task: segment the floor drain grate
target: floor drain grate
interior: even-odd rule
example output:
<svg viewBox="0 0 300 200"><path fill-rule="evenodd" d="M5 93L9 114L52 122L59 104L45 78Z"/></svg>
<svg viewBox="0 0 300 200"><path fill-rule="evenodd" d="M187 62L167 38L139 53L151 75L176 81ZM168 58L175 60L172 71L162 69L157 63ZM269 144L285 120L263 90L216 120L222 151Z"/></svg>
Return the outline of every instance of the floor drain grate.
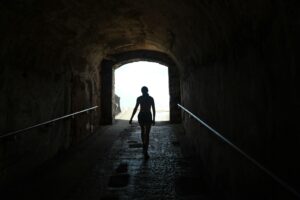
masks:
<svg viewBox="0 0 300 200"><path fill-rule="evenodd" d="M134 144L139 143L137 141L129 140L128 143L130 144Z"/></svg>
<svg viewBox="0 0 300 200"><path fill-rule="evenodd" d="M128 185L129 181L129 176L130 178L129 174L119 174L115 175L112 175L109 180L108 186L110 187L117 188L126 187Z"/></svg>
<svg viewBox="0 0 300 200"><path fill-rule="evenodd" d="M127 173L128 169L128 164L126 163L123 163L119 164L120 165L116 168L116 172L119 173Z"/></svg>
<svg viewBox="0 0 300 200"><path fill-rule="evenodd" d="M142 148L143 145L139 143L135 143L137 144L129 144L129 148Z"/></svg>

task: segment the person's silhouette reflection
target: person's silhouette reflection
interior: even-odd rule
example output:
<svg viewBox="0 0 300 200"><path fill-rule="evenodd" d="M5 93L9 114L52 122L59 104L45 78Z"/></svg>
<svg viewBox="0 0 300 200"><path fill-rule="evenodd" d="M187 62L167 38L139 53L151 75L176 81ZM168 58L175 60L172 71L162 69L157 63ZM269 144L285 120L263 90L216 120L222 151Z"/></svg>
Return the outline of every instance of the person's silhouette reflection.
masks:
<svg viewBox="0 0 300 200"><path fill-rule="evenodd" d="M138 115L138 121L141 128L141 137L143 144L143 151L145 159L149 159L148 151L149 139L149 135L152 123L154 126L155 124L155 113L156 115L154 99L148 94L148 88L144 86L141 90L143 95L137 98L137 101L131 117L129 123L132 124L132 120L136 112L139 105L140 105L140 111ZM152 120L151 108L152 107L153 118Z"/></svg>

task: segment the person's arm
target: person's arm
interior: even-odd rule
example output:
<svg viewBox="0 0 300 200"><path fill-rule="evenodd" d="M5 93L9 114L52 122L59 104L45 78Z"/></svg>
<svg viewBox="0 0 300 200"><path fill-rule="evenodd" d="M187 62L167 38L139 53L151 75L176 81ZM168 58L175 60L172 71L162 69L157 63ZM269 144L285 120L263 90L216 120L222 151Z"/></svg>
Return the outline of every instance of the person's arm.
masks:
<svg viewBox="0 0 300 200"><path fill-rule="evenodd" d="M155 120L156 112L155 107L154 98L152 104L152 105L153 119L152 124L155 125Z"/></svg>
<svg viewBox="0 0 300 200"><path fill-rule="evenodd" d="M130 119L129 124L132 124L132 120L136 112L139 105L139 103L138 98L134 109L132 115Z"/></svg>

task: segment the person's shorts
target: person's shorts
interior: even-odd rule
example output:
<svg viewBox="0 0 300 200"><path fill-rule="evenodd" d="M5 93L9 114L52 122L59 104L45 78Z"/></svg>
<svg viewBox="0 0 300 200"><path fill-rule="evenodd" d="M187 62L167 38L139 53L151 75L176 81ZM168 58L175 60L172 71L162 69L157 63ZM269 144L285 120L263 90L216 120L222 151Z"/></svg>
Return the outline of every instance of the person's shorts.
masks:
<svg viewBox="0 0 300 200"><path fill-rule="evenodd" d="M151 112L140 112L138 115L138 121L140 125L151 125L152 123L152 116Z"/></svg>

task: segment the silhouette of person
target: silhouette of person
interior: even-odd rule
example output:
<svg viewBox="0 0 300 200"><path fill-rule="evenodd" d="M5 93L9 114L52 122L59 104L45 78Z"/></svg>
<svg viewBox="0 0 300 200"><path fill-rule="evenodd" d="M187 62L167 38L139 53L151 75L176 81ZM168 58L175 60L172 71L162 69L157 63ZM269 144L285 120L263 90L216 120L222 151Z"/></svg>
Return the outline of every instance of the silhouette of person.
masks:
<svg viewBox="0 0 300 200"><path fill-rule="evenodd" d="M156 115L154 99L148 94L148 88L144 86L140 89L143 95L137 98L136 104L129 122L129 124L132 124L132 120L136 112L139 105L140 105L140 111L138 115L138 121L141 128L141 137L143 145L143 152L145 159L149 158L148 152L149 138L149 134L151 129L151 125L155 125L155 113ZM153 118L152 120L151 108L152 107Z"/></svg>

